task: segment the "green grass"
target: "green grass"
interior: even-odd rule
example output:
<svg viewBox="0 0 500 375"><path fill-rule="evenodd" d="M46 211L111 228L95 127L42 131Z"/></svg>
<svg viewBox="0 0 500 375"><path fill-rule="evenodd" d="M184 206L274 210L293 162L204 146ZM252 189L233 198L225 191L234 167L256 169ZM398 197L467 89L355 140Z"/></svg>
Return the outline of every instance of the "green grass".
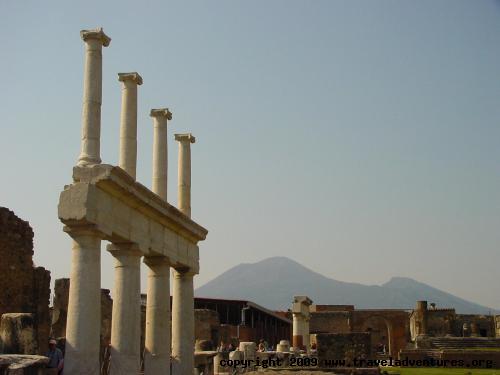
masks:
<svg viewBox="0 0 500 375"><path fill-rule="evenodd" d="M500 369L466 369L432 368L401 368L393 367L389 369L383 369L382 374L385 372L390 375L397 375L395 374L404 375L500 375Z"/></svg>

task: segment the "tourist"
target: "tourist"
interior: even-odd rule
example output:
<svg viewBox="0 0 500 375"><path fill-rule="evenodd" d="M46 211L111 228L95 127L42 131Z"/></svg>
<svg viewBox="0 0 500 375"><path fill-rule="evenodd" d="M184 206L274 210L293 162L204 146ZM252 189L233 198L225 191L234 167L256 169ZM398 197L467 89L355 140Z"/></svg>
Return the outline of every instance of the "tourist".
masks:
<svg viewBox="0 0 500 375"><path fill-rule="evenodd" d="M258 347L258 352L265 352L266 350L265 343L263 339L262 338L259 342Z"/></svg>
<svg viewBox="0 0 500 375"><path fill-rule="evenodd" d="M49 359L47 367L52 370L47 373L51 374L58 375L62 374L64 361L62 351L58 348L56 346L57 343L55 339L49 339L49 349L46 355Z"/></svg>

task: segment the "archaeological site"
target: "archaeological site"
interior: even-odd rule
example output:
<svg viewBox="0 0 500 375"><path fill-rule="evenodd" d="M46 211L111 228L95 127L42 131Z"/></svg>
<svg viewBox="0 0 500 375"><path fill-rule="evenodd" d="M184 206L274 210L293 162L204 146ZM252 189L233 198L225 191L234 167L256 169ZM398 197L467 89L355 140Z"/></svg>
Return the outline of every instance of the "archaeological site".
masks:
<svg viewBox="0 0 500 375"><path fill-rule="evenodd" d="M191 162L191 150L197 138L189 132L170 134L169 127L174 115L167 103L144 114L138 113L138 100L142 85L148 85L138 72L117 72L116 81L121 87L121 104L118 165L107 164L101 158L101 114L103 70L103 56L112 39L100 28L80 31L84 49L83 99L80 154L60 191L57 210L60 227L72 241L71 249L53 249L55 255L71 251L71 266L65 278L51 279L51 267L34 265L34 232L26 217L17 217L16 207L0 207L0 374L133 375L214 375L261 372L280 373L300 369L300 373L383 374L387 367L412 367L410 363L438 363L440 367L449 367L453 361L481 364L477 367L500 368L500 315L460 314L451 306L438 306L431 301L420 300L405 309L361 309L353 305L325 304L311 296L290 289L289 309L276 310L246 299L195 297L193 280L203 267L199 255L210 230L193 220L191 214ZM141 155L152 160L151 189L137 179L138 139L138 116L149 116L153 131L152 155ZM177 206L170 204L172 192L167 192L169 163L167 150L174 141L177 149ZM113 273L113 289L105 289L101 284L101 245L114 259L114 268L103 272ZM147 267L147 285L141 285L141 264Z"/></svg>

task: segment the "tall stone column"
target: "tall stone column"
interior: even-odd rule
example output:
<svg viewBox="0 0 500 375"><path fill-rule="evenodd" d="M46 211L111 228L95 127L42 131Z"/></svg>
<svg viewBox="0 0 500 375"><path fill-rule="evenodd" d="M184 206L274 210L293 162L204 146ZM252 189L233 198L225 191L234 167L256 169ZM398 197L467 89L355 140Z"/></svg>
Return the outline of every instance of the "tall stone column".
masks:
<svg viewBox="0 0 500 375"><path fill-rule="evenodd" d="M171 315L170 312L170 263L167 257L145 257L144 262L149 267L147 291L146 323L145 334L145 375L170 375L170 370L171 337L170 330Z"/></svg>
<svg viewBox="0 0 500 375"><path fill-rule="evenodd" d="M195 341L194 332L194 299L193 280L194 274L188 270L175 270L173 273L173 289L172 312L172 352L173 362L172 367L174 375L185 375L193 373L194 365L194 345Z"/></svg>
<svg viewBox="0 0 500 375"><path fill-rule="evenodd" d="M137 149L137 91L137 87L143 83L142 78L137 72L131 73L118 73L119 81L122 82L121 119L120 124L120 149L119 166L135 179L136 177Z"/></svg>
<svg viewBox="0 0 500 375"><path fill-rule="evenodd" d="M301 313L295 313L294 311L293 316L293 327L292 325L293 337L292 344L295 350L302 350L304 346L303 327L303 321L304 319Z"/></svg>
<svg viewBox="0 0 500 375"><path fill-rule="evenodd" d="M140 277L140 259L142 254L134 244L126 243L117 243L108 245L107 249L112 254L115 259L115 281L113 297L112 323L111 338L111 374L116 375L138 374L140 370L141 310Z"/></svg>
<svg viewBox="0 0 500 375"><path fill-rule="evenodd" d="M161 109L152 109L150 115L153 119L154 130L153 141L153 167L152 190L154 192L166 201L167 197L168 156L167 143L167 122L172 119L172 114L166 107Z"/></svg>
<svg viewBox="0 0 500 375"><path fill-rule="evenodd" d="M179 143L178 168L178 204L179 210L189 217L191 217L191 146L190 148L191 143L195 143L195 137L191 133L186 134L175 134L175 138Z"/></svg>
<svg viewBox="0 0 500 375"><path fill-rule="evenodd" d="M72 256L69 297L67 318L66 335L65 374L83 374L98 375L100 371L99 357L100 345L101 313L100 264L101 254L100 250L101 240L91 227L73 228L65 227L65 231L73 238Z"/></svg>
<svg viewBox="0 0 500 375"><path fill-rule="evenodd" d="M82 128L81 151L77 165L82 166L97 164L101 163L100 152L101 105L102 101L102 46L107 47L110 43L111 39L100 29L91 30L82 30L80 34L86 46L85 59L84 76L82 122Z"/></svg>

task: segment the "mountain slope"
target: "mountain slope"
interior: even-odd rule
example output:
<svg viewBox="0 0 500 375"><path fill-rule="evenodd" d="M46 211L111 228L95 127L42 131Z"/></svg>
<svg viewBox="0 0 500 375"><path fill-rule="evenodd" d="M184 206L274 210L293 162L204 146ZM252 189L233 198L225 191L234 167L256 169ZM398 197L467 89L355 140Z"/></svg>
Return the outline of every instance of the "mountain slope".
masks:
<svg viewBox="0 0 500 375"><path fill-rule="evenodd" d="M246 263L235 266L194 291L196 296L206 297L250 300L271 309L285 309L289 308L294 295L307 295L317 304L351 304L359 308L399 308L410 309L414 307L417 300L427 300L436 303L438 307L454 307L458 313L479 313L483 314L494 313L493 309L470 302L409 278L395 277L385 284L369 286L361 284L343 282L328 278L307 268L292 260L285 257L272 257L250 265Z"/></svg>

